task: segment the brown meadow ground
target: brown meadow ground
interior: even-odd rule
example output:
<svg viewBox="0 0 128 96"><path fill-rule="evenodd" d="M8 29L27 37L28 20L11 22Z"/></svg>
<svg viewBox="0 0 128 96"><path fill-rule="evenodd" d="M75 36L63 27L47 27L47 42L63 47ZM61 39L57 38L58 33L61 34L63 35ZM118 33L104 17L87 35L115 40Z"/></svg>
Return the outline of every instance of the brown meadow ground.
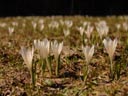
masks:
<svg viewBox="0 0 128 96"><path fill-rule="evenodd" d="M0 18L0 96L127 96L128 94L128 31L124 29L122 25L124 22L128 22L128 17L126 16L97 17L79 16L64 16L66 17L60 16L52 17L16 17ZM35 87L33 89L30 83L30 76L29 71L24 63L22 58L20 54L19 55L20 46L24 46L29 47L33 45L33 40L38 39L43 40L41 39L47 38L52 41L54 40L63 41L64 43L63 49L61 55L61 66L58 78L54 74L55 60L52 61L53 73L52 77L50 77L46 69L45 76L42 78L39 71L37 70L38 77L37 78ZM119 42L114 56L114 64L120 65L121 70L119 79L115 78L112 82L109 78L109 59L101 40L99 39L95 39L95 35L98 37L95 26L96 21L97 22L101 20L105 20L109 28L109 32L107 37L113 38L117 38ZM86 83L83 82L82 77L82 69L86 62L83 54L81 48L82 43L80 34L76 28L76 26L81 26L84 21L91 22L91 25L94 26L94 30L92 34L91 43L95 45L95 52L93 57L89 66L90 70L91 70L87 79ZM69 29L71 34L65 38L63 33L63 29L66 28L64 25L60 24L60 20L70 20L74 23ZM59 28L49 28L48 26L51 21L59 22ZM9 26L14 28L14 32L10 35L8 30ZM117 30L115 24L121 24L121 28ZM37 55L35 51L34 59L34 63L36 63ZM39 29L43 21L44 28L43 30ZM37 24L35 28L33 27L32 22ZM101 42L98 46L97 42ZM93 37L94 34L94 39Z"/></svg>

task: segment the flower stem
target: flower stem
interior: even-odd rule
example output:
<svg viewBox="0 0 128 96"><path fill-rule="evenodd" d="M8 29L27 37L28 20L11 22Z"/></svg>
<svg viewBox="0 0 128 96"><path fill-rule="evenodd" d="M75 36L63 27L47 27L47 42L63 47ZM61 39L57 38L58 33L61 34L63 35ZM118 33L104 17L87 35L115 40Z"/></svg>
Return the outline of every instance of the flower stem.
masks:
<svg viewBox="0 0 128 96"><path fill-rule="evenodd" d="M84 68L84 83L86 83L89 71L89 67L88 62L87 64Z"/></svg>
<svg viewBox="0 0 128 96"><path fill-rule="evenodd" d="M51 66L50 57L46 58L46 60L48 68L50 75L51 78L52 74L52 70Z"/></svg>
<svg viewBox="0 0 128 96"><path fill-rule="evenodd" d="M35 63L35 67L33 63L32 66L30 74L31 74L32 85L33 89L35 86L35 70L36 65Z"/></svg>
<svg viewBox="0 0 128 96"><path fill-rule="evenodd" d="M42 61L42 76L43 78L46 67L46 60L44 58Z"/></svg>
<svg viewBox="0 0 128 96"><path fill-rule="evenodd" d="M114 77L114 72L113 67L114 69L113 64L112 60L114 59L110 59L110 77L113 81Z"/></svg>
<svg viewBox="0 0 128 96"><path fill-rule="evenodd" d="M121 65L122 64L116 64L115 70L117 78L116 77L117 81L120 77Z"/></svg>
<svg viewBox="0 0 128 96"><path fill-rule="evenodd" d="M56 71L55 72L57 77L59 74L60 62L60 55L59 55L56 61Z"/></svg>
<svg viewBox="0 0 128 96"><path fill-rule="evenodd" d="M84 42L85 34L83 32L82 39L83 46L85 46L85 40Z"/></svg>

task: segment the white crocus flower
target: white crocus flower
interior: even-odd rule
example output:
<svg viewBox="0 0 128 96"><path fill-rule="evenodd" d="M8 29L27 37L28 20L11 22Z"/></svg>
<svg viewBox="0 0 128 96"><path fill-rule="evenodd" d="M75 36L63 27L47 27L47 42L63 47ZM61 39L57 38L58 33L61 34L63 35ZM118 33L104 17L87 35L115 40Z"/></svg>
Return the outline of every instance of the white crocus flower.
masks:
<svg viewBox="0 0 128 96"><path fill-rule="evenodd" d="M54 29L58 29L59 27L59 23L56 21L51 21L48 25L48 27Z"/></svg>
<svg viewBox="0 0 128 96"><path fill-rule="evenodd" d="M34 40L34 45L35 47L38 51L41 58L46 59L48 57L50 48L50 41L47 41L49 40L45 38L43 41L38 40Z"/></svg>
<svg viewBox="0 0 128 96"><path fill-rule="evenodd" d="M32 49L27 49L23 46L22 46L20 51L20 55L21 54L24 61L31 73L32 67L32 61L34 52L34 48L32 46Z"/></svg>
<svg viewBox="0 0 128 96"><path fill-rule="evenodd" d="M85 57L86 62L87 62L86 66L82 67L84 68L83 74L84 73L83 75L84 79L84 82L86 82L89 72L89 64L92 57L94 53L94 44L92 47L88 46L82 47L83 52Z"/></svg>
<svg viewBox="0 0 128 96"><path fill-rule="evenodd" d="M63 32L65 37L66 37L70 34L70 30L68 29L64 29Z"/></svg>
<svg viewBox="0 0 128 96"><path fill-rule="evenodd" d="M82 48L84 55L86 59L87 64L89 64L90 61L94 53L94 44L92 47L88 46Z"/></svg>
<svg viewBox="0 0 128 96"><path fill-rule="evenodd" d="M59 43L55 40L55 41L51 43L51 48L55 58L56 62L56 66L55 73L57 77L59 75L60 61L60 54L62 50L63 46L63 42Z"/></svg>
<svg viewBox="0 0 128 96"><path fill-rule="evenodd" d="M93 31L94 27L93 27L89 25L87 27L87 31L86 29L85 33L88 39L90 39L91 35Z"/></svg>
<svg viewBox="0 0 128 96"><path fill-rule="evenodd" d="M44 28L44 24L40 24L40 30L41 32Z"/></svg>
<svg viewBox="0 0 128 96"><path fill-rule="evenodd" d="M44 24L44 21L45 20L41 19L37 22L40 24Z"/></svg>
<svg viewBox="0 0 128 96"><path fill-rule="evenodd" d="M77 27L77 29L80 33L80 34L82 37L85 30L85 28L83 27Z"/></svg>
<svg viewBox="0 0 128 96"><path fill-rule="evenodd" d="M117 67L114 67L112 60L113 60L113 56L116 49L117 43L118 43L117 39L112 40L109 38L103 40L104 46L105 46L106 50L109 55L109 58L110 58L110 76L111 78L114 79L114 75L115 73L114 73L114 68L117 68ZM115 70L117 70L115 69Z"/></svg>
<svg viewBox="0 0 128 96"><path fill-rule="evenodd" d="M106 22L104 21L98 21L100 22L96 23L96 29L101 39L102 39L103 36L107 36L107 35L109 31L109 27L108 27Z"/></svg>
<svg viewBox="0 0 128 96"><path fill-rule="evenodd" d="M105 25L106 26L102 26L96 27L96 29L101 39L102 39L103 36L107 36L107 35L109 31L109 27Z"/></svg>
<svg viewBox="0 0 128 96"><path fill-rule="evenodd" d="M128 29L128 23L127 22L123 22L123 24L122 24L125 31L127 31Z"/></svg>
<svg viewBox="0 0 128 96"><path fill-rule="evenodd" d="M115 24L115 25L118 31L121 27L121 24L117 23L119 24Z"/></svg>
<svg viewBox="0 0 128 96"><path fill-rule="evenodd" d="M38 40L34 40L34 45L35 49L39 52L40 42L42 41Z"/></svg>
<svg viewBox="0 0 128 96"><path fill-rule="evenodd" d="M14 31L14 27L9 27L8 30L10 37Z"/></svg>
<svg viewBox="0 0 128 96"><path fill-rule="evenodd" d="M113 59L114 51L115 53L116 47L118 42L117 39L114 39L113 41L109 38L107 38L103 40L103 42L107 52L108 53L111 60Z"/></svg>
<svg viewBox="0 0 128 96"><path fill-rule="evenodd" d="M59 59L58 58L62 50L63 46L63 42L59 43L55 40L54 42L51 42L51 48L53 53L55 57L55 59Z"/></svg>
<svg viewBox="0 0 128 96"><path fill-rule="evenodd" d="M83 23L84 28L85 27L87 26L89 22L85 21Z"/></svg>
<svg viewBox="0 0 128 96"><path fill-rule="evenodd" d="M71 28L73 24L73 21L69 20L65 20L64 22L67 28Z"/></svg>
<svg viewBox="0 0 128 96"><path fill-rule="evenodd" d="M33 29L36 29L37 25L37 23L33 21L32 22Z"/></svg>
<svg viewBox="0 0 128 96"><path fill-rule="evenodd" d="M18 26L18 22L12 22L13 27L14 26Z"/></svg>
<svg viewBox="0 0 128 96"><path fill-rule="evenodd" d="M64 22L61 18L59 21L62 26L64 25Z"/></svg>

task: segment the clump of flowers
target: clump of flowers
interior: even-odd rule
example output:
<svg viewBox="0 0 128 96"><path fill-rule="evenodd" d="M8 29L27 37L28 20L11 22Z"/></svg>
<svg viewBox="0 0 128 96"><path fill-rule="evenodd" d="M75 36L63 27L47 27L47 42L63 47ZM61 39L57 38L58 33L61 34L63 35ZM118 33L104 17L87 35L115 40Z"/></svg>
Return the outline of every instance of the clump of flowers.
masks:
<svg viewBox="0 0 128 96"><path fill-rule="evenodd" d="M96 29L99 35L101 40L102 40L103 36L107 36L107 35L109 31L109 27L107 25L106 21L98 21L100 22L96 23Z"/></svg>
<svg viewBox="0 0 128 96"><path fill-rule="evenodd" d="M51 64L50 64L48 59L50 51L50 41L47 41L49 40L45 38L44 40L43 38L43 41L38 40L34 40L34 45L38 52L40 56L40 58L42 62L42 72L44 73L46 65L47 65L49 72L51 77L52 73L52 71ZM46 63L47 61L47 64Z"/></svg>

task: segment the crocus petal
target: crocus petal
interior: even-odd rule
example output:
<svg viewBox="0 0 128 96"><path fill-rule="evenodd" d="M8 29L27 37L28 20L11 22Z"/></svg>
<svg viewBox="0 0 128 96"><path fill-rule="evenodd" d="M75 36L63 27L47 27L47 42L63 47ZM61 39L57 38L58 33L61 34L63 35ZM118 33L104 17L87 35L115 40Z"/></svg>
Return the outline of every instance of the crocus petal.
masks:
<svg viewBox="0 0 128 96"><path fill-rule="evenodd" d="M31 70L32 66L32 61L34 52L34 48L32 46L32 49L26 49L25 47L21 46L20 54L21 54L23 59L29 70Z"/></svg>

